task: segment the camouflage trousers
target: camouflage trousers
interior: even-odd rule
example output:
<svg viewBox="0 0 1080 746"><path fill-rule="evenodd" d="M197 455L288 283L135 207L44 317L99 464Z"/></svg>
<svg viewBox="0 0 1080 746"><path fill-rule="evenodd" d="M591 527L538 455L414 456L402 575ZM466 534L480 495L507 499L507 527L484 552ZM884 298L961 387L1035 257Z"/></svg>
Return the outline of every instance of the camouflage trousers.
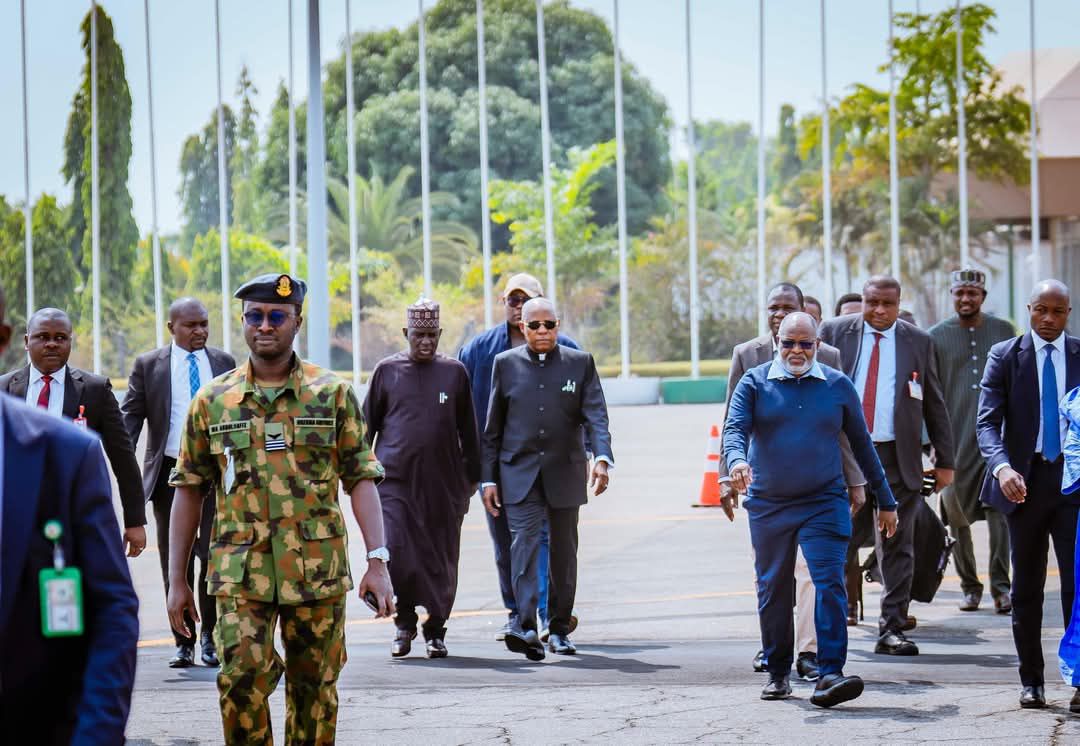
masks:
<svg viewBox="0 0 1080 746"><path fill-rule="evenodd" d="M221 666L217 679L225 742L229 744L273 744L268 699L284 672L286 680L286 745L334 744L338 701L336 682L346 658L344 635L346 595L297 605L283 605L229 597L217 597L218 622L214 632ZM274 633L279 617L285 656L284 663L274 646Z"/></svg>

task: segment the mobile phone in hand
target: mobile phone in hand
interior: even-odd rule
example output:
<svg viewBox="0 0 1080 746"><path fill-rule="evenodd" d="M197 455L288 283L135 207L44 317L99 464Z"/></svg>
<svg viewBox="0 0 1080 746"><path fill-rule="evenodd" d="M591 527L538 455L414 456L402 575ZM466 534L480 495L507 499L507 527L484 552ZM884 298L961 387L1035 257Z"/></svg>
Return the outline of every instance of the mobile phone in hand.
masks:
<svg viewBox="0 0 1080 746"><path fill-rule="evenodd" d="M363 594L362 598L364 602L371 610L377 614L379 613L379 606L378 601L375 595L372 591L368 590Z"/></svg>

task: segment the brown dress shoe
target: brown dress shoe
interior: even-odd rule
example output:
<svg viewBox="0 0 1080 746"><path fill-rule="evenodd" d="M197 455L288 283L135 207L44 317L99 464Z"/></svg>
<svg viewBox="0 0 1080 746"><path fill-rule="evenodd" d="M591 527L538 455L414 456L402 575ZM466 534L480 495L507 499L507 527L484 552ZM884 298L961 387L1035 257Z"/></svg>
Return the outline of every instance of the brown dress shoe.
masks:
<svg viewBox="0 0 1080 746"><path fill-rule="evenodd" d="M416 630L398 629L393 642L391 652L394 658L407 656L411 650L411 641L416 638L417 634Z"/></svg>

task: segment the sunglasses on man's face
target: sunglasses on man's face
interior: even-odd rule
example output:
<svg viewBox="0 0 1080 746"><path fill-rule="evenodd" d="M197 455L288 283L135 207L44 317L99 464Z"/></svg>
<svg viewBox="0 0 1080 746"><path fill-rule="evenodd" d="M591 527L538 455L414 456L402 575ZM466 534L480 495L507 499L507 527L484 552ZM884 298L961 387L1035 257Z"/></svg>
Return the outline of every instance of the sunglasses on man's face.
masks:
<svg viewBox="0 0 1080 746"><path fill-rule="evenodd" d="M548 330L553 330L557 325L557 321L548 319L550 320L536 320L527 322L526 325L529 329L534 331L539 330L541 326Z"/></svg>
<svg viewBox="0 0 1080 746"><path fill-rule="evenodd" d="M530 299L524 295L512 295L506 298L506 305L513 308L521 307L521 306Z"/></svg>
<svg viewBox="0 0 1080 746"><path fill-rule="evenodd" d="M268 321L270 326L274 328L279 328L286 323L286 321L294 315L283 311L274 309L266 313L256 310L250 310L244 313L243 316L245 323L253 327L261 327L265 319Z"/></svg>
<svg viewBox="0 0 1080 746"><path fill-rule="evenodd" d="M816 344L814 340L803 340L799 341L791 340L781 340L780 343L781 347L786 350L792 350L796 345L803 351L809 352L814 349L815 344Z"/></svg>

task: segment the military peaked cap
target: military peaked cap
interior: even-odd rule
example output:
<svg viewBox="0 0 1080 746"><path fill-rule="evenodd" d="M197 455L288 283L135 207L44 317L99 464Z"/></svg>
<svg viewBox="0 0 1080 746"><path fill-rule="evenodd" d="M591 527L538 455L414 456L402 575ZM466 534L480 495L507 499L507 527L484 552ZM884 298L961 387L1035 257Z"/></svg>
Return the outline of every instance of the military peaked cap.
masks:
<svg viewBox="0 0 1080 746"><path fill-rule="evenodd" d="M306 293L306 283L302 280L294 278L287 274L264 274L250 280L237 289L233 296L238 299L266 303L295 304L302 304Z"/></svg>

